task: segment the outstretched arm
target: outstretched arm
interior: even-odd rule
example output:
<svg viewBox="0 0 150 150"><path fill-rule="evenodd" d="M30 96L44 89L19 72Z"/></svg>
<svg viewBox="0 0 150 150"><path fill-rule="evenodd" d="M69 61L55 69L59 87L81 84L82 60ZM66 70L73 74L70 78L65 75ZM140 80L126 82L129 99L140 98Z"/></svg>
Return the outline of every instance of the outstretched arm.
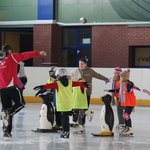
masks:
<svg viewBox="0 0 150 150"><path fill-rule="evenodd" d="M92 77L105 81L106 83L109 82L109 79L106 77L98 73L92 69L91 68L91 73Z"/></svg>
<svg viewBox="0 0 150 150"><path fill-rule="evenodd" d="M119 93L119 89L111 89L107 90L104 90L104 91L112 93Z"/></svg>
<svg viewBox="0 0 150 150"><path fill-rule="evenodd" d="M17 53L12 53L11 56L16 63L18 63L22 61L24 61L37 56L47 56L47 53L44 51L39 51L41 52L35 51L29 51L31 52Z"/></svg>
<svg viewBox="0 0 150 150"><path fill-rule="evenodd" d="M142 92L145 93L150 96L150 90L144 89L142 89Z"/></svg>
<svg viewBox="0 0 150 150"><path fill-rule="evenodd" d="M44 85L40 85L33 88L34 90L47 89L54 89L58 90L58 85L55 81L54 83L48 83Z"/></svg>
<svg viewBox="0 0 150 150"><path fill-rule="evenodd" d="M82 88L86 88L85 87L87 88L89 85L90 87L90 84L86 82L84 82L72 81L72 87L77 87L78 86Z"/></svg>
<svg viewBox="0 0 150 150"><path fill-rule="evenodd" d="M55 82L51 83L48 83L42 86L46 89L58 89L58 84Z"/></svg>

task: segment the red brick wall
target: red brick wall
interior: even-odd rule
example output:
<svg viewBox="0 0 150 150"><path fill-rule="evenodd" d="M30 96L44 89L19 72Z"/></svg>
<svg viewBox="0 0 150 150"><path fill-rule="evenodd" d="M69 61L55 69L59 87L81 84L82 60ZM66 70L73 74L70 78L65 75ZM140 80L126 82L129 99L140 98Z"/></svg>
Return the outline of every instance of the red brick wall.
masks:
<svg viewBox="0 0 150 150"><path fill-rule="evenodd" d="M128 32L129 46L150 46L150 28L148 27L139 27L135 28L135 27L133 28L128 28Z"/></svg>
<svg viewBox="0 0 150 150"><path fill-rule="evenodd" d="M33 46L35 50L43 50L47 52L47 57L39 57L34 59L34 66L47 66L56 65L58 64L60 59L59 58L59 52L61 45L61 28L57 26L59 25L53 24L51 25L34 25L33 32Z"/></svg>
<svg viewBox="0 0 150 150"><path fill-rule="evenodd" d="M52 62L56 62L58 66L60 66L61 60L62 51L61 53L62 47L62 28L60 26L54 25L53 24L52 37L52 51L51 56Z"/></svg>
<svg viewBox="0 0 150 150"><path fill-rule="evenodd" d="M95 67L113 67L118 66L125 67L129 67L129 46L143 46L145 45L150 46L150 28L134 27L130 27L123 25L119 26L93 26L92 29L92 66Z"/></svg>
<svg viewBox="0 0 150 150"><path fill-rule="evenodd" d="M97 67L113 67L117 66L121 64L122 67L127 67L128 65L128 45L127 34L128 28L125 26L93 26L92 29L92 66Z"/></svg>
<svg viewBox="0 0 150 150"><path fill-rule="evenodd" d="M117 25L115 26L93 26L92 29L92 53L91 57L92 61L92 67L113 67L118 66L125 67L129 67L129 46L150 46L150 28L146 27L129 27L125 25ZM48 54L48 56L43 58L38 57L34 59L34 65L37 66L42 66L44 65L40 62L49 63L48 66L50 66L51 63L53 66L56 62L60 67L61 59L61 51L62 47L61 43L62 33L62 28L60 27L56 24L51 24L53 25L35 25L33 29L33 40L34 46L33 46L35 50L45 50Z"/></svg>

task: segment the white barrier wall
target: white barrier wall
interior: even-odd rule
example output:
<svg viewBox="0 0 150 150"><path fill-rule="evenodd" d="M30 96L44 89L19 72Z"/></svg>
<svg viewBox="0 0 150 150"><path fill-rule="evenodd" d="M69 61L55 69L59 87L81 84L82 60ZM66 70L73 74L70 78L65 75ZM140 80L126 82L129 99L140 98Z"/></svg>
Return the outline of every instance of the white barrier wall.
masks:
<svg viewBox="0 0 150 150"><path fill-rule="evenodd" d="M50 67L25 67L25 71L28 78L28 82L26 86L26 88L24 92L24 96L34 96L36 92L32 88L38 85L45 84L49 78L49 72L48 74L49 68ZM150 83L149 79L150 75L150 69L131 69L131 78L130 76L131 81L133 81L136 86L142 89L145 88L150 90ZM104 81L99 80L94 78L92 83L93 87L92 98L98 98L104 95L105 94L107 94L107 92L104 92L104 89L111 89L111 86L112 82L105 84ZM112 78L114 69L112 68L92 68L96 71L109 78ZM150 96L146 95L146 94L135 90L135 93L137 97L137 99L148 100L150 100ZM72 70L77 68L66 68L69 74L70 74L71 69ZM127 69L122 69L125 70Z"/></svg>

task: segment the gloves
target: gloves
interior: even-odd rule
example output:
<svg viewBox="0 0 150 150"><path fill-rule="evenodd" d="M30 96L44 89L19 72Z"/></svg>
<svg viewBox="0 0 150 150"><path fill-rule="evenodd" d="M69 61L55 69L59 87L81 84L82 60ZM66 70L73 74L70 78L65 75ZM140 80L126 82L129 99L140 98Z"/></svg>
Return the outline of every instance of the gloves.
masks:
<svg viewBox="0 0 150 150"><path fill-rule="evenodd" d="M105 80L106 85L109 81L110 82L108 78L107 80Z"/></svg>
<svg viewBox="0 0 150 150"><path fill-rule="evenodd" d="M44 89L40 89L35 95L36 96L38 96L46 92L48 90Z"/></svg>
<svg viewBox="0 0 150 150"><path fill-rule="evenodd" d="M135 86L134 87L135 90L141 91L141 89Z"/></svg>
<svg viewBox="0 0 150 150"><path fill-rule="evenodd" d="M45 88L41 85L39 86L37 86L32 89L34 90L40 90Z"/></svg>

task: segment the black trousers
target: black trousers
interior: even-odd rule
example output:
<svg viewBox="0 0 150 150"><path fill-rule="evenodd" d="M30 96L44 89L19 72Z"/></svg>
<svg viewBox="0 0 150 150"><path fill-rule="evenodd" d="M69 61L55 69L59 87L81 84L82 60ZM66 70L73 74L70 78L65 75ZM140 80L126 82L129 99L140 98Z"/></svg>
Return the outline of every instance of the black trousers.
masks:
<svg viewBox="0 0 150 150"><path fill-rule="evenodd" d="M23 107L24 109L25 101L24 103L23 93L22 93L23 91L19 88L15 86L11 86L11 87L1 89L1 95L2 109L3 111L8 110L9 110L10 114L9 118L9 122L7 123L9 123L7 127L3 126L3 131L6 132L11 133L12 129L12 125L13 115L20 111Z"/></svg>
<svg viewBox="0 0 150 150"><path fill-rule="evenodd" d="M128 106L124 108L126 109L125 110L124 114L125 114L129 117L125 118L125 126L132 127L131 114L134 108L135 107Z"/></svg>
<svg viewBox="0 0 150 150"><path fill-rule="evenodd" d="M63 131L64 133L65 131L68 132L70 131L69 118L69 116L70 112L61 112L61 118Z"/></svg>
<svg viewBox="0 0 150 150"><path fill-rule="evenodd" d="M90 102L91 95L87 95L88 106L89 108Z"/></svg>
<svg viewBox="0 0 150 150"><path fill-rule="evenodd" d="M56 120L56 125L62 126L60 125L62 125L61 120L61 112L57 112L56 108L55 110L55 114Z"/></svg>
<svg viewBox="0 0 150 150"><path fill-rule="evenodd" d="M24 108L25 103L24 100L23 95L23 91L19 88L16 86L12 86L10 87L1 89L1 98L2 106L2 110L5 110L10 109L10 113L12 116L23 108Z"/></svg>

